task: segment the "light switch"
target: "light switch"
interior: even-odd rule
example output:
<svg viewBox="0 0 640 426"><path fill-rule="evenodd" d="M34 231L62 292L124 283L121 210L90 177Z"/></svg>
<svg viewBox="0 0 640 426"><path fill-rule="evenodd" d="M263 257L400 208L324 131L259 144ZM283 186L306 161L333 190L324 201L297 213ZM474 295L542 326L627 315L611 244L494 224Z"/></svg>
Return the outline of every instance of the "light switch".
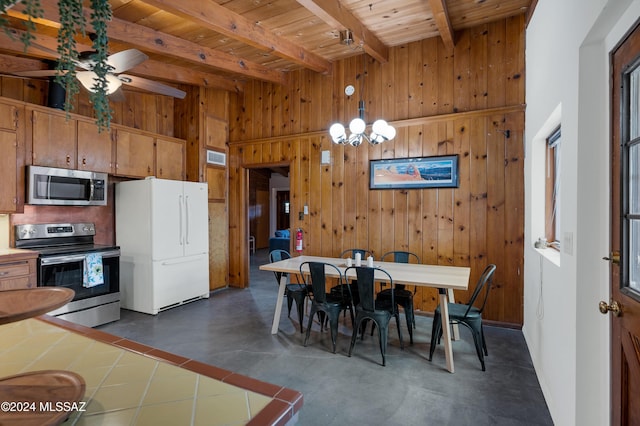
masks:
<svg viewBox="0 0 640 426"><path fill-rule="evenodd" d="M573 255L573 233L571 232L564 232L563 236L563 240L561 246L566 254L571 255Z"/></svg>
<svg viewBox="0 0 640 426"><path fill-rule="evenodd" d="M330 164L331 162L330 155L330 151L326 150L321 152L321 164Z"/></svg>
<svg viewBox="0 0 640 426"><path fill-rule="evenodd" d="M304 215L308 215L309 214L309 210L307 205L304 205L303 212L304 210Z"/></svg>

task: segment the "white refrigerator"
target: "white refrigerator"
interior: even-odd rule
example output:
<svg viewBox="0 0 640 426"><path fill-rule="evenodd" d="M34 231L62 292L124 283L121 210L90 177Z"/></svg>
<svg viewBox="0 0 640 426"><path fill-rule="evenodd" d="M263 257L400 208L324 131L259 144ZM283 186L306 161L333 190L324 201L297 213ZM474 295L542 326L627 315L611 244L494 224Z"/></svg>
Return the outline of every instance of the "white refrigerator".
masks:
<svg viewBox="0 0 640 426"><path fill-rule="evenodd" d="M120 282L121 304L123 308L154 315L161 311L195 300L209 297L208 200L207 184L151 178L116 183L115 191L116 231L116 242L120 247Z"/></svg>

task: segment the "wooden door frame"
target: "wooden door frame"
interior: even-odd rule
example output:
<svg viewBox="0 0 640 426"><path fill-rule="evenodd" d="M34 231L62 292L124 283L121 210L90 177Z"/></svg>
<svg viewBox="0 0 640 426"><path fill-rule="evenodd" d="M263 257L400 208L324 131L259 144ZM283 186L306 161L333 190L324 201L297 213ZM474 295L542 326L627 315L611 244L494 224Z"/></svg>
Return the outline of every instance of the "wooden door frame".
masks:
<svg viewBox="0 0 640 426"><path fill-rule="evenodd" d="M626 416L635 416L636 423L638 418L638 405L625 404L629 400L636 400L637 396L630 398L629 384L631 376L622 375L626 372L632 371L636 378L640 374L637 369L637 358L634 365L630 359L625 365L623 361L625 353L635 353L636 339L640 332L638 325L640 314L640 300L625 288L621 288L627 262L624 255L628 250L623 246L626 242L623 238L623 212L628 195L623 194L623 183L629 179L627 167L623 153L622 142L627 140L622 123L626 121L628 112L622 105L626 100L626 92L622 92L623 83L621 74L626 73L625 67L631 64L637 66L640 59L640 20L637 21L610 52L611 84L611 133L610 150L611 186L610 209L611 213L610 244L610 252L620 251L620 263L612 263L610 270L610 304L614 301L620 303L622 312L620 317L611 316L610 359L611 424L628 424L630 420ZM627 349L623 348L626 341Z"/></svg>
<svg viewBox="0 0 640 426"><path fill-rule="evenodd" d="M248 216L249 202L249 170L274 167L289 167L290 188L292 188L294 180L297 181L292 172L292 162L288 161L273 163L262 163L242 164L238 165L239 186L242 190L238 197L239 228L238 233L239 241L230 241L230 247L238 246L242 255L239 258L240 283L238 287L245 288L249 287L250 274L249 271L250 267L249 226ZM291 209L294 211L294 200L290 196Z"/></svg>

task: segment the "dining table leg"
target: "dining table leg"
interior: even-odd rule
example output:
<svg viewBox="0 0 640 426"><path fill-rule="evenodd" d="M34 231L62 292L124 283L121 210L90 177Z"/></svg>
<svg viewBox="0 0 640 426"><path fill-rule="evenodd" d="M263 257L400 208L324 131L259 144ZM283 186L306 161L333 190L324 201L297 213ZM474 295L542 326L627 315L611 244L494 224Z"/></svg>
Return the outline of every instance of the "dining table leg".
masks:
<svg viewBox="0 0 640 426"><path fill-rule="evenodd" d="M456 341L460 339L459 328L459 327L458 323L455 323L451 325L452 336L452 340ZM451 303L455 303L454 291L450 288L451 289L447 289L448 298L448 302Z"/></svg>
<svg viewBox="0 0 640 426"><path fill-rule="evenodd" d="M277 334L278 330L280 317L281 315L284 298L287 282L287 278L288 280L287 274L282 274L280 280L280 286L279 284L277 299L276 304L273 321L272 325L271 334Z"/></svg>
<svg viewBox="0 0 640 426"><path fill-rule="evenodd" d="M447 367L447 369L450 373L454 373L454 366L452 346L451 340L451 336L449 324L448 301L446 292L440 291L439 296L440 310L443 335L443 343L445 351L445 355Z"/></svg>

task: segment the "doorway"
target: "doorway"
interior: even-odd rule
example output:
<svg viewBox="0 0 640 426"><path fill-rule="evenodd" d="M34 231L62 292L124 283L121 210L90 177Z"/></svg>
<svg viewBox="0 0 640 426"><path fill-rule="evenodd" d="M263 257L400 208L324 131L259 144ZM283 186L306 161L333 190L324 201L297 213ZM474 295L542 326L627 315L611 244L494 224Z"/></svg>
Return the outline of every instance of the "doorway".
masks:
<svg viewBox="0 0 640 426"><path fill-rule="evenodd" d="M608 258L610 262L610 300L600 302L600 311L605 314L610 312L611 330L611 424L640 425L640 328L640 191L638 187L640 178L640 22L635 28L612 53L612 96L611 181L611 253Z"/></svg>
<svg viewBox="0 0 640 426"><path fill-rule="evenodd" d="M256 250L269 248L269 239L277 229L289 229L289 168L285 167L265 167L249 169L249 181L247 221L249 226L249 236L254 238Z"/></svg>

